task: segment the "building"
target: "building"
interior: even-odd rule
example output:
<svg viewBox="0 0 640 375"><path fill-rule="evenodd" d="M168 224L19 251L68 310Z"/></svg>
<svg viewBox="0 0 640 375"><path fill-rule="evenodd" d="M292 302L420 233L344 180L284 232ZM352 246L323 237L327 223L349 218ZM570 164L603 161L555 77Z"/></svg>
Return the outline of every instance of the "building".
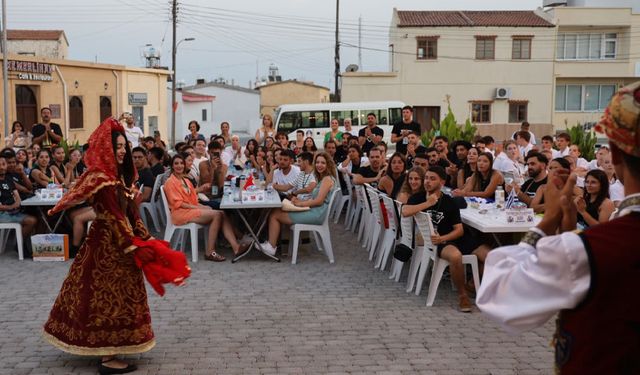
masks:
<svg viewBox="0 0 640 375"><path fill-rule="evenodd" d="M198 80L197 84L180 88L176 93L176 100L178 104L176 110L176 140L182 140L189 132L187 126L191 120L197 120L201 127L201 132L207 136L220 133L220 124L224 121L229 122L233 133L253 134L260 125L260 94L255 90L217 82L206 82L202 80ZM171 97L169 89L167 103L170 103ZM170 104L167 108L171 108Z"/></svg>
<svg viewBox="0 0 640 375"><path fill-rule="evenodd" d="M281 105L286 104L321 103L330 101L329 92L329 88L313 84L313 83L294 80L286 80L282 81L270 82L264 85L256 87L260 93L260 113L263 115L268 114L274 117L276 108Z"/></svg>
<svg viewBox="0 0 640 375"><path fill-rule="evenodd" d="M69 43L63 30L7 30L7 50L14 54L18 55L42 57L57 59L66 59L68 56L68 51Z"/></svg>
<svg viewBox="0 0 640 375"><path fill-rule="evenodd" d="M446 97L460 123L469 117L478 127L478 134L491 134L498 139L507 138L524 121L530 122L535 133L545 133L551 130L553 79L553 49L548 47L555 36L555 28L544 13L536 11L400 11L394 8L390 33L390 72L343 72L342 101L399 100L415 106L415 117L425 131L433 120L440 121L447 113Z"/></svg>
<svg viewBox="0 0 640 375"><path fill-rule="evenodd" d="M41 119L39 113L42 106L51 108L54 122L60 124L66 139L83 143L106 116L115 116L125 111L132 112L138 124L146 134L152 134L157 129L166 135L167 123L167 103L165 86L170 72L165 70L128 67L120 65L104 64L22 55L10 55L8 59L9 103L9 115L10 123L18 119L28 130ZM11 124L7 124L10 132ZM4 128L1 133L6 135Z"/></svg>
<svg viewBox="0 0 640 375"><path fill-rule="evenodd" d="M575 1L548 1L553 7L549 8L548 13L557 27L557 36L555 40L554 89L554 100L553 123L557 128L564 128L566 124L571 126L577 123L593 124L599 120L611 97L618 88L638 80L640 76L640 40L637 36L640 32L640 2L625 0L577 0Z"/></svg>

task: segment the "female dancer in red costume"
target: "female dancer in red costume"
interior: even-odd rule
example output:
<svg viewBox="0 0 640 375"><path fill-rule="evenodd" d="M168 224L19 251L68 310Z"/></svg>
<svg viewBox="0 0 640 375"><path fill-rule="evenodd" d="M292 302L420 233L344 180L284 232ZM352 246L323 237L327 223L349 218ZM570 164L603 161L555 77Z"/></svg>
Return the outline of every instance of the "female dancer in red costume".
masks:
<svg viewBox="0 0 640 375"><path fill-rule="evenodd" d="M116 359L115 355L142 353L150 350L155 344L142 269L160 256L153 252L160 242L152 238L139 217L138 208L134 200L136 193L132 188L136 173L123 127L113 118L104 121L90 137L88 150L85 159L89 168L76 184L50 212L50 214L64 210L84 201L92 204L97 216L91 227L86 239L71 267L44 327L44 336L47 341L61 350L74 354L103 357L99 367L100 374L120 374L135 371L137 366ZM173 259L160 258L164 266L172 269L171 278L167 281L179 284L189 275L189 269L182 253L171 251ZM163 288L154 284L154 288L162 294ZM155 281L163 276L155 273Z"/></svg>

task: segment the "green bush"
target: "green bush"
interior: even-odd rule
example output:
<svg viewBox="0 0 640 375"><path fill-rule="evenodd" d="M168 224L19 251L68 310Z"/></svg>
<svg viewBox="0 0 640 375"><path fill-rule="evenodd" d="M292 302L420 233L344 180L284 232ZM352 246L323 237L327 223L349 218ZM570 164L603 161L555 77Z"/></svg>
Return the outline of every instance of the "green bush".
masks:
<svg viewBox="0 0 640 375"><path fill-rule="evenodd" d="M430 145L433 139L437 136L442 135L447 137L450 142L461 140L472 142L477 130L477 127L473 125L469 119L466 120L464 125L459 125L456 120L455 116L452 111L449 101L450 97L448 95L446 99L448 105L447 107L448 111L447 115L439 124L434 120L432 120L432 125L431 129L423 133L421 137L422 143L426 146Z"/></svg>
<svg viewBox="0 0 640 375"><path fill-rule="evenodd" d="M62 146L65 152L65 160L69 160L69 154L71 150L76 149L81 149L81 146L78 140L74 138L74 142L70 143L68 140L63 138L60 142L60 146Z"/></svg>
<svg viewBox="0 0 640 375"><path fill-rule="evenodd" d="M595 146L597 142L597 136L593 130L586 130L582 124L578 123L575 126L567 128L567 133L570 135L572 144L576 144L579 147L582 157L587 160L591 160L595 159Z"/></svg>

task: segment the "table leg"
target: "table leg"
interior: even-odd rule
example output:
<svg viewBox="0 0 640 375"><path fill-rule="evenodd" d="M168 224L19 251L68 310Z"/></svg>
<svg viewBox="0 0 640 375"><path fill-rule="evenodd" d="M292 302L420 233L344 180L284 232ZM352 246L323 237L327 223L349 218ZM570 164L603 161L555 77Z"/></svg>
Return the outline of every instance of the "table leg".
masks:
<svg viewBox="0 0 640 375"><path fill-rule="evenodd" d="M257 232L254 232L251 226L247 220L242 210L237 210L238 214L243 222L250 235L253 239L253 243L257 246L261 253L274 260L280 263L280 259L274 256L265 253L262 248L259 241L258 237L262 231L265 225L271 209L265 209L261 214L258 222L260 223ZM254 249L251 245L250 249L243 254L236 257L232 259L232 263L234 263L241 259Z"/></svg>
<svg viewBox="0 0 640 375"><path fill-rule="evenodd" d="M50 234L54 232L50 225L48 221L48 218L43 209L41 206L38 206L38 210L40 214L41 218L46 226ZM57 225L56 226L57 228Z"/></svg>
<svg viewBox="0 0 640 375"><path fill-rule="evenodd" d="M499 247L503 246L500 240L499 241L499 237L496 233L492 233L492 235L498 246Z"/></svg>

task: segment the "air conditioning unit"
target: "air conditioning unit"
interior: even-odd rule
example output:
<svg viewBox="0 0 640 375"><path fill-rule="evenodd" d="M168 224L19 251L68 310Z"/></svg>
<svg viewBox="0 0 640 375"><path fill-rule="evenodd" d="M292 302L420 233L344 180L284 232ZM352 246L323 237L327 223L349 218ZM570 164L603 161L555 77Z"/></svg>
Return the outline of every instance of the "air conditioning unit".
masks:
<svg viewBox="0 0 640 375"><path fill-rule="evenodd" d="M509 99L511 95L511 90L510 88L502 87L498 87L497 89L496 87L495 98L496 99Z"/></svg>

